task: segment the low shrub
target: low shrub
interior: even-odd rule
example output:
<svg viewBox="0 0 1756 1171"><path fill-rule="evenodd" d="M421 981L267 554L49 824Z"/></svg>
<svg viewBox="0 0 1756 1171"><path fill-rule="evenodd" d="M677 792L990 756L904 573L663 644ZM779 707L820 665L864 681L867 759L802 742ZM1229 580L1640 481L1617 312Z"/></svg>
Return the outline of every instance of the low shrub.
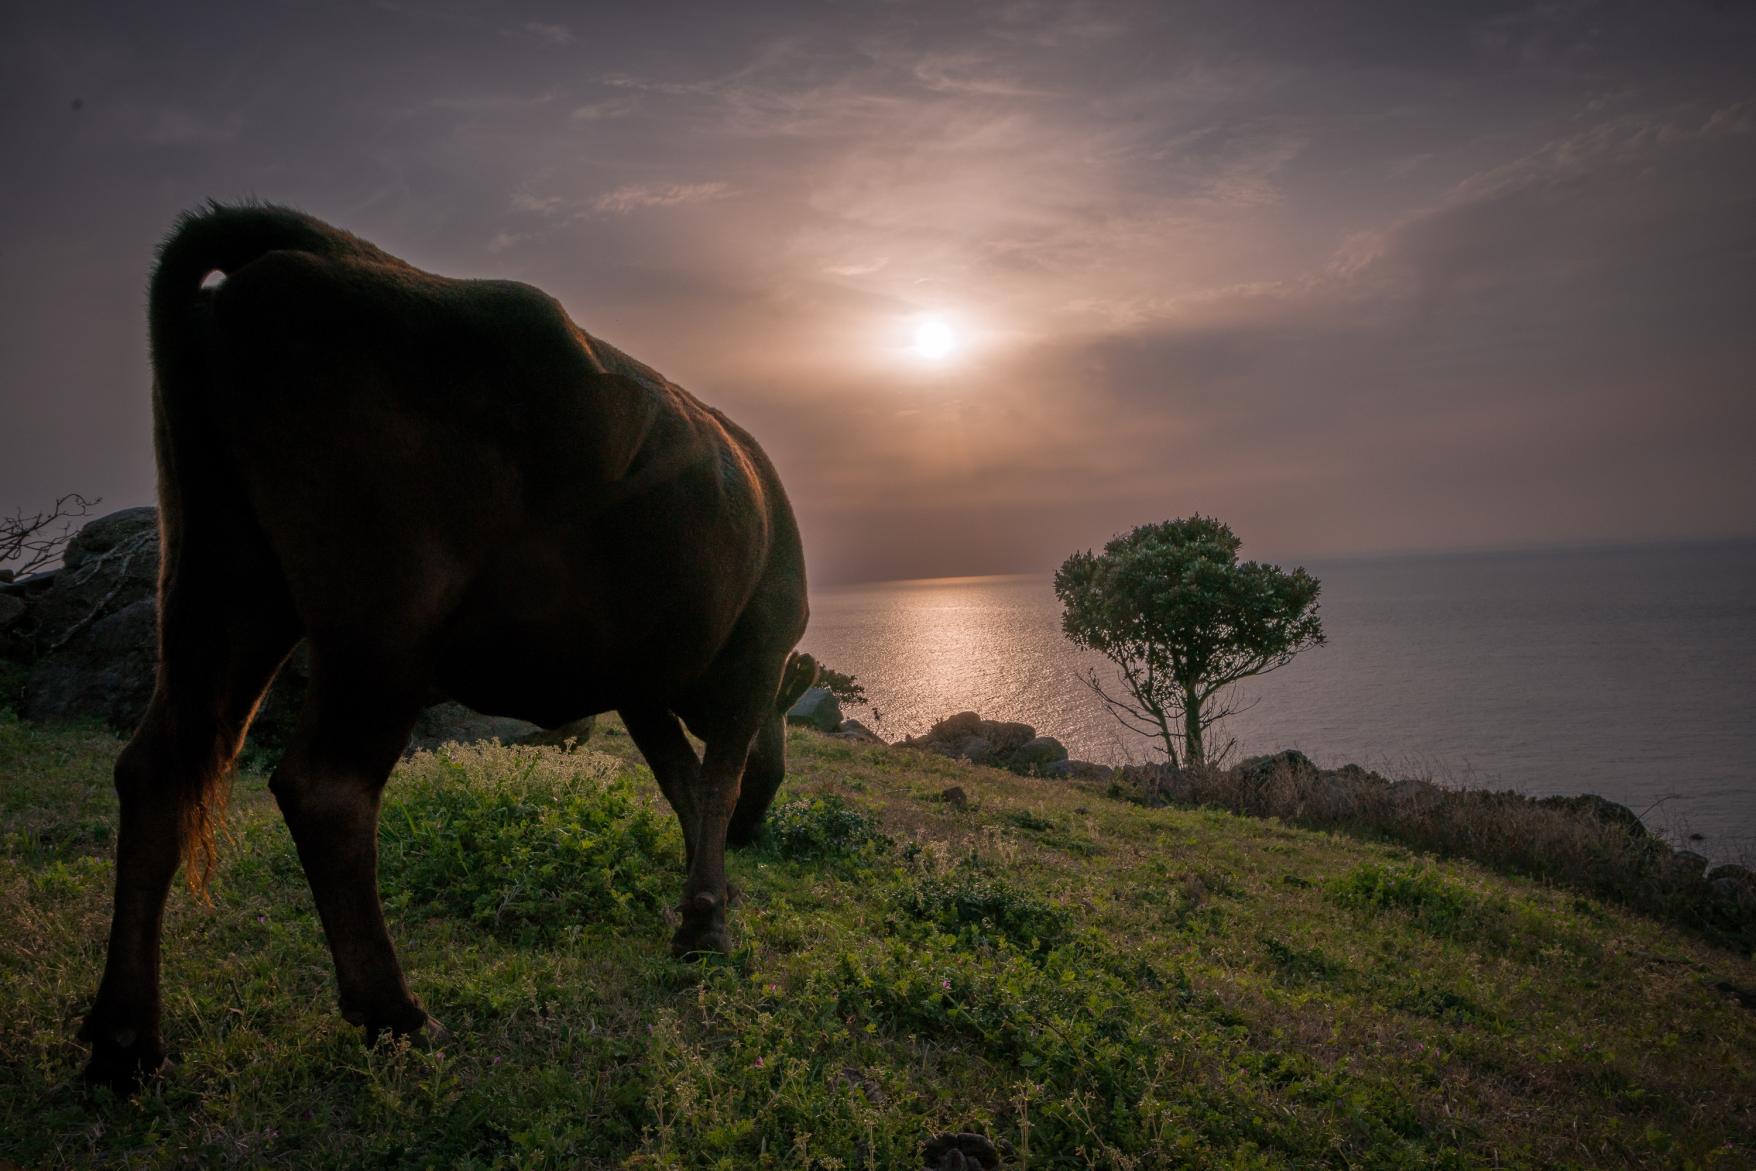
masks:
<svg viewBox="0 0 1756 1171"><path fill-rule="evenodd" d="M1005 878L974 858L962 862L946 874L923 874L899 891L895 905L904 916L927 923L970 944L1005 945L1040 957L1068 942L1072 934L1071 915L1064 909L1008 882Z"/></svg>
<svg viewBox="0 0 1756 1171"><path fill-rule="evenodd" d="M758 851L787 861L849 862L867 859L890 850L894 843L881 831L872 817L833 794L814 794L777 805L770 810L756 844Z"/></svg>
<svg viewBox="0 0 1756 1171"><path fill-rule="evenodd" d="M415 754L387 794L380 829L380 883L389 905L466 919L503 937L539 942L589 923L622 925L653 920L675 899L682 872L681 838L668 812L650 803L651 784L601 755L534 748L464 748L450 744L435 752Z"/></svg>

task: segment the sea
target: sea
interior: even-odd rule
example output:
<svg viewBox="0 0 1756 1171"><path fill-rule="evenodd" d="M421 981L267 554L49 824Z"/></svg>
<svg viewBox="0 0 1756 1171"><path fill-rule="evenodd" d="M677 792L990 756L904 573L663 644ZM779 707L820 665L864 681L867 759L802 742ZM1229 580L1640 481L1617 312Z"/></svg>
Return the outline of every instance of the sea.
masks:
<svg viewBox="0 0 1756 1171"><path fill-rule="evenodd" d="M1353 762L1392 777L1420 776L1450 785L1543 795L1593 792L1634 809L1652 829L1719 862L1756 858L1756 541L1628 547L1353 557L1302 562L1322 583L1320 606L1328 643L1301 653L1288 667L1240 685L1217 741L1235 741L1230 759L1295 747L1326 768ZM1024 721L1061 740L1074 757L1112 764L1158 759L1153 742L1126 729L1109 715L1082 679L1108 663L1067 643L1049 573L864 583L815 589L804 649L863 684L870 705L846 711L889 741L920 733L945 715L972 709L987 718Z"/></svg>

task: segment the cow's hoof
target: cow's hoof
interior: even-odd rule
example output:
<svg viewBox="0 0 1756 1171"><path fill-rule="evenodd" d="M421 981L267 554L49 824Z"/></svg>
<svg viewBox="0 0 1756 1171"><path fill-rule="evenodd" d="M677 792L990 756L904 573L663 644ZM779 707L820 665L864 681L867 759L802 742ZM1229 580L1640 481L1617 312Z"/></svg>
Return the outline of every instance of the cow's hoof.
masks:
<svg viewBox="0 0 1756 1171"><path fill-rule="evenodd" d="M680 958L699 953L729 954L733 946L726 920L723 901L704 893L689 898L681 909L683 920L673 937L671 948L673 957Z"/></svg>
<svg viewBox="0 0 1756 1171"><path fill-rule="evenodd" d="M449 1035L448 1031L427 1013L417 1001L376 1011L362 1010L344 1003L342 1009L343 1019L362 1028L365 1042L371 1046L391 1045L406 1040L411 1048L424 1049L437 1048Z"/></svg>
<svg viewBox="0 0 1756 1171"><path fill-rule="evenodd" d="M92 1044L91 1057L82 1074L82 1079L87 1085L107 1087L118 1095L126 1096L137 1092L147 1079L160 1073L166 1064L164 1047L160 1038L138 1036L134 1030L126 1028L108 1032L93 1030L89 1024L81 1033L81 1037Z"/></svg>

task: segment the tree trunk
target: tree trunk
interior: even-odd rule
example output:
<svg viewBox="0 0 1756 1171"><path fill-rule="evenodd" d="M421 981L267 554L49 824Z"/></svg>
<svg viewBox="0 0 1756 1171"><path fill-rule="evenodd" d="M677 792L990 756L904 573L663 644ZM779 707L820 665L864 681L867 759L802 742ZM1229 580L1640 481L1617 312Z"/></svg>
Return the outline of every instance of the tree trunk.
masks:
<svg viewBox="0 0 1756 1171"><path fill-rule="evenodd" d="M1205 767L1205 754L1201 714L1201 700L1191 692L1185 692L1184 721L1185 758L1189 767L1197 769Z"/></svg>
<svg viewBox="0 0 1756 1171"><path fill-rule="evenodd" d="M1160 715L1159 722L1160 732L1167 758L1167 765L1174 770L1178 765L1178 754L1175 747L1175 738L1164 718Z"/></svg>

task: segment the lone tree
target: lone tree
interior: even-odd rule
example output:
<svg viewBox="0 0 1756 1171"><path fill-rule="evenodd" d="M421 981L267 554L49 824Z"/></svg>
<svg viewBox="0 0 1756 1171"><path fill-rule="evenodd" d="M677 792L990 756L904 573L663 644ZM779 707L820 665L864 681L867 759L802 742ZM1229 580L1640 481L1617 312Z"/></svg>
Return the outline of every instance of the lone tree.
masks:
<svg viewBox="0 0 1756 1171"><path fill-rule="evenodd" d="M1108 542L1101 555L1085 552L1071 555L1056 573L1055 590L1064 607L1062 628L1074 645L1102 653L1118 666L1124 695L1116 694L1091 671L1085 681L1123 725L1160 739L1171 765L1178 763L1176 740L1183 741L1185 763L1197 768L1207 764L1206 729L1235 710L1219 693L1237 681L1283 667L1301 650L1326 641L1316 609L1321 584L1301 567L1288 572L1271 565L1238 561L1239 538L1220 520L1197 515L1139 527Z"/></svg>

